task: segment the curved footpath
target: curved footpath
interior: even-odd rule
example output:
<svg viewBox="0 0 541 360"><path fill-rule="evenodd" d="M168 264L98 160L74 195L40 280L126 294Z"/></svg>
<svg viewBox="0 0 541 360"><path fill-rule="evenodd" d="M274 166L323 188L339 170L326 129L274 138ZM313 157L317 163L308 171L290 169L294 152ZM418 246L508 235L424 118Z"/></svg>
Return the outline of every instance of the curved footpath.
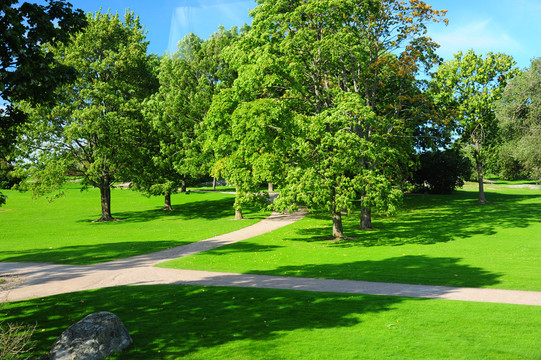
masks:
<svg viewBox="0 0 541 360"><path fill-rule="evenodd" d="M541 306L541 292L492 289L468 288L354 281L228 273L171 269L153 267L158 263L204 251L250 238L285 226L301 219L305 216L305 211L287 215L275 214L253 225L233 232L190 244L149 254L92 265L59 265L32 263L0 263L0 275L11 284L10 289L0 292L0 302L9 302L78 291L126 285L180 284L285 289L321 292L333 292L431 298L454 300L490 302Z"/></svg>

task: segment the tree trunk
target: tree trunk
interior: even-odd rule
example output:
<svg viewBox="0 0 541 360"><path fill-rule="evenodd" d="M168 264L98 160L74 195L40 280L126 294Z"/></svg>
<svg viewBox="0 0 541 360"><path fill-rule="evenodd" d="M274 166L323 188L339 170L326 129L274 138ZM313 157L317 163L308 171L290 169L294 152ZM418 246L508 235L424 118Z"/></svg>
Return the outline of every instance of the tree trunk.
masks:
<svg viewBox="0 0 541 360"><path fill-rule="evenodd" d="M336 239L340 239L344 237L342 222L341 213L340 211L337 211L336 207L333 206L332 212L333 228L333 237Z"/></svg>
<svg viewBox="0 0 541 360"><path fill-rule="evenodd" d="M165 198L163 210L166 211L172 211L173 209L171 203L171 194L170 192L166 192L165 194Z"/></svg>
<svg viewBox="0 0 541 360"><path fill-rule="evenodd" d="M360 225L360 229L372 229L371 214L371 209L364 206L362 206L361 209Z"/></svg>
<svg viewBox="0 0 541 360"><path fill-rule="evenodd" d="M186 182L184 181L182 181L181 192L186 192L187 188L186 190L187 186L186 188Z"/></svg>
<svg viewBox="0 0 541 360"><path fill-rule="evenodd" d="M483 169L483 165L479 162L475 161L477 162L476 166L477 170L478 181L479 189L479 203L482 204L487 204L489 203L486 199L484 191L484 184Z"/></svg>
<svg viewBox="0 0 541 360"><path fill-rule="evenodd" d="M273 183L270 183L269 181L268 186L268 192L274 192L274 187Z"/></svg>
<svg viewBox="0 0 541 360"><path fill-rule="evenodd" d="M474 156L476 164L476 168L477 172L479 189L479 203L482 204L487 204L489 203L486 199L484 191L484 186L483 165L482 160L480 157L480 145L478 140L474 141L475 148L474 152Z"/></svg>
<svg viewBox="0 0 541 360"><path fill-rule="evenodd" d="M239 190L237 186L236 189L236 194L234 206L235 210L235 220L242 220L243 218L242 210L242 206L238 200L239 194Z"/></svg>
<svg viewBox="0 0 541 360"><path fill-rule="evenodd" d="M216 190L216 185L217 181L215 177L213 177L213 184L212 186L213 190Z"/></svg>
<svg viewBox="0 0 541 360"><path fill-rule="evenodd" d="M243 218L242 209L235 209L235 220L242 220Z"/></svg>
<svg viewBox="0 0 541 360"><path fill-rule="evenodd" d="M101 210L102 214L100 219L97 220L97 222L103 222L114 221L118 219L113 218L111 212L111 190L108 182L104 181L100 186L101 204Z"/></svg>

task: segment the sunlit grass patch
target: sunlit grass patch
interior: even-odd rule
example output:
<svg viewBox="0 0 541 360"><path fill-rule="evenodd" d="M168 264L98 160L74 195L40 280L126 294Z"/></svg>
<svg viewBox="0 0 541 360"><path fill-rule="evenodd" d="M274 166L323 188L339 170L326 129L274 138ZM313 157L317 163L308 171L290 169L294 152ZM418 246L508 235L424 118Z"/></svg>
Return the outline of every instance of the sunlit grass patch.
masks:
<svg viewBox="0 0 541 360"><path fill-rule="evenodd" d="M451 195L406 195L402 209L395 216L374 218L374 230L364 231L358 229L358 219L353 216L344 217L345 234L350 238L339 241L330 241L331 223L328 214L312 214L299 222L273 232L234 244L165 263L159 266L192 269L261 274L424 284L456 286L506 288L510 289L541 290L541 190L511 189L502 187L487 193L487 198L493 203L486 205L476 204L477 195L474 190L464 190Z"/></svg>
<svg viewBox="0 0 541 360"><path fill-rule="evenodd" d="M66 195L52 202L48 202L45 198L31 199L29 194L12 191L2 191L10 197L2 209L6 211L0 213L0 261L25 262L47 262L67 264L92 264L152 252L201 240L248 226L266 217L270 213L249 209L245 210L246 221L231 221L234 217L233 201L235 195L216 193L179 193L172 197L174 211L163 211L163 197L147 198L136 192L125 189L112 189L112 206L113 216L124 220L110 223L95 223L91 221L100 217L100 198L98 189L81 192L78 184L71 184L66 191Z"/></svg>

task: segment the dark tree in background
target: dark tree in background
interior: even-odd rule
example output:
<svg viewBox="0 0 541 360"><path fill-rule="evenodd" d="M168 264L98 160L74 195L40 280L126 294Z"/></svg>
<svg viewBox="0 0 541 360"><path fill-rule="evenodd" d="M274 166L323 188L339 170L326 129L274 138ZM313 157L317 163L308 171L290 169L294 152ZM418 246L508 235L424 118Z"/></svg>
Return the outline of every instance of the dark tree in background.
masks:
<svg viewBox="0 0 541 360"><path fill-rule="evenodd" d="M61 83L75 76L74 70L57 63L52 54L43 52L41 44L65 42L69 39L70 34L82 29L86 23L86 18L82 10L72 10L72 5L64 0L48 0L48 5L38 5L25 2L21 4L14 0L3 0L0 6L0 96L4 102L10 102L24 100L34 103L40 103L51 101L53 90ZM10 104L6 104L6 108L2 110L0 124L2 132L0 137L3 156L5 149L11 145L12 138L10 136L14 126L24 120L24 116L19 113L15 113Z"/></svg>
<svg viewBox="0 0 541 360"><path fill-rule="evenodd" d="M433 151L428 151L420 154L419 159L420 167L412 175L412 183L419 189L424 189L428 188L429 192L435 194L450 194L457 188L463 186L465 180L471 176L472 169L472 165L469 159L461 155L458 149L448 149L443 151L439 150Z"/></svg>

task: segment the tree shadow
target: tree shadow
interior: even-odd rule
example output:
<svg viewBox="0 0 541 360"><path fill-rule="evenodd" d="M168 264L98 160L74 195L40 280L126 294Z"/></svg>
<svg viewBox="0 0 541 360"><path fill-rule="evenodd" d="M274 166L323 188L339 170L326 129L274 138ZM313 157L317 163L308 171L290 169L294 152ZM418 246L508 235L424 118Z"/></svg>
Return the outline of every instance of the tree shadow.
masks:
<svg viewBox="0 0 541 360"><path fill-rule="evenodd" d="M276 249L283 248L284 246L275 245L271 245L265 244L266 245L261 245L254 243L243 241L239 241L241 242L234 243L234 246L223 246L208 250L204 252L205 255L220 256L232 254L237 253L255 253L268 252L272 251Z"/></svg>
<svg viewBox="0 0 541 360"><path fill-rule="evenodd" d="M218 199L201 200L177 204L173 204L173 210L169 211L164 211L162 207L158 206L153 209L148 210L128 211L120 211L112 213L114 217L123 220L120 222L102 222L98 225L115 226L124 223L135 223L148 222L160 219L175 219L190 220L197 219L214 220L226 218L234 218L234 198L224 198ZM258 213L258 209L251 207L244 208L245 217L262 219L265 217L263 213ZM90 222L96 219L87 218L77 221L85 223ZM199 192L196 196L200 197L208 194Z"/></svg>
<svg viewBox="0 0 541 360"><path fill-rule="evenodd" d="M283 276L289 276L315 278L359 280L366 281L448 286L457 287L483 287L498 284L502 274L493 273L480 268L462 264L460 258L442 257L432 257L421 255L410 255L373 261L369 260L363 261L346 262L331 264L306 264L299 266L280 266L270 271L251 270L245 272L251 274L279 274Z"/></svg>
<svg viewBox="0 0 541 360"><path fill-rule="evenodd" d="M119 359L180 358L202 349L215 347L240 340L270 340L284 336L289 332L301 329L327 329L351 327L363 322L362 315L389 311L406 298L393 296L358 295L334 293L267 289L220 287L208 287L181 285L155 285L118 287L66 294L6 304L2 311L4 320L33 324L37 323L40 330L35 335L39 352L46 352L63 330L90 313L100 311L112 311L122 319L134 340L134 344L125 352L113 358ZM405 256L376 261L360 261L337 264L309 264L301 266L281 266L271 272L306 277L350 278L377 281L387 281L416 283L416 274L431 273L432 283L439 285L481 287L497 284L500 275L460 263L460 258L416 256ZM265 274L261 271L247 271L251 274ZM443 295L447 290L443 288L438 290ZM427 284L425 276L421 281Z"/></svg>
<svg viewBox="0 0 541 360"><path fill-rule="evenodd" d="M9 315L4 317L7 321L14 320L24 323L38 323L42 331L35 333L39 351L45 352L64 329L90 313L100 311L112 311L122 319L134 340L134 344L125 352L113 358L122 359L175 358L180 358L201 349L210 348L241 340L270 340L284 336L289 332L301 329L327 329L351 327L363 322L362 315L389 311L406 298L393 296L360 295L286 290L182 285L155 285L118 287L53 296L34 300L10 303L2 310ZM499 275L477 268L460 264L459 258L431 258L424 256L406 256L377 261L363 261L341 264L312 264L299 267L281 267L276 270L286 273L295 272L295 276L310 276L321 272L331 277L344 278L343 274L352 272L376 278L390 269L403 275L409 282L416 273L430 271L434 273L434 281L441 285L482 287L497 284ZM437 292L441 295L447 292L446 288L439 288ZM394 280L401 282L400 274Z"/></svg>
<svg viewBox="0 0 541 360"><path fill-rule="evenodd" d="M541 203L532 203L528 201L540 197L536 195L514 195L494 193L490 195L492 203L485 205L480 205L471 197L471 193L463 192L452 196L438 195L417 195L407 196L405 200L406 204L401 212L392 218L381 218L374 221L375 229L366 231L358 229L358 218L354 215L344 217L344 232L348 237L339 241L330 242L329 246L340 247L363 246L398 246L408 244L421 244L426 245L451 241L457 238L465 238L477 235L495 235L498 228L524 228L539 222L539 215L541 211ZM301 241L320 241L329 239L326 235L331 233L329 215L318 213L311 216L317 219L329 220L329 224L298 230L299 237L291 237L286 240Z"/></svg>
<svg viewBox="0 0 541 360"><path fill-rule="evenodd" d="M141 255L192 243L188 241L168 240L155 240L147 242L143 241L139 242L120 242L110 243L106 242L101 244L69 246L51 249L41 249L6 251L1 251L2 257L2 262L36 262L75 265L87 265L100 263L114 260L119 258L119 253L124 258Z"/></svg>
<svg viewBox="0 0 541 360"><path fill-rule="evenodd" d="M167 285L106 288L94 291L74 293L8 304L6 320L33 324L38 323L40 331L36 332L34 338L38 342L37 353L43 353L49 350L55 339L69 326L89 314L98 311L110 311L119 316L129 330L134 342L125 352L112 358L120 359L180 358L201 349L214 347L241 340L270 340L283 336L285 332L301 329L326 329L348 327L361 323L363 314L383 312L391 309L404 299L399 297L304 292L268 289L253 289Z"/></svg>

